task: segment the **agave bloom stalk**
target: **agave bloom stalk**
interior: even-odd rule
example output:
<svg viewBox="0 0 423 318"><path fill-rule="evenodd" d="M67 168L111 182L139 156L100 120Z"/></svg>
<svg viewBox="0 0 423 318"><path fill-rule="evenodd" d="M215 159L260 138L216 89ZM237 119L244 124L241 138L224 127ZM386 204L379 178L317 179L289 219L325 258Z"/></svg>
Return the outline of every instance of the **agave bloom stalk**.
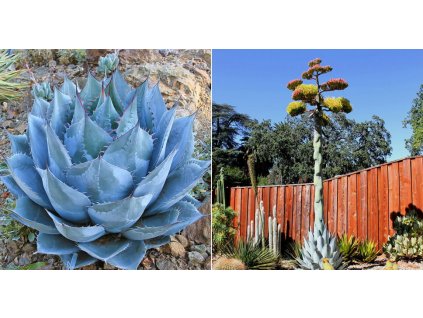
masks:
<svg viewBox="0 0 423 318"><path fill-rule="evenodd" d="M22 135L9 135L13 154L7 161L9 174L2 177L3 182L18 199L12 215L15 219L39 232L37 239L37 249L39 253L59 255L67 269L77 268L101 260L122 269L136 269L149 248L160 246L170 241L170 235L175 234L203 216L197 209L199 202L188 194L209 167L210 161L194 160L193 116L175 118L176 105L168 110L164 103L158 85L150 87L148 79L135 90L126 83L119 71L115 71L111 77L99 81L89 74L85 87L80 91L76 85L66 78L62 87L54 89L53 100L49 102L35 95L34 104L28 118L28 132Z"/></svg>
<svg viewBox="0 0 423 318"><path fill-rule="evenodd" d="M309 237L308 242L305 238L302 253L302 257L299 262L303 268L315 269L322 268L322 258L327 258L333 267L337 268L342 260L336 244L336 238L329 233L324 223L323 216L323 206L322 151L322 127L330 123L330 119L325 112L331 112L336 113L341 112L348 113L352 111L352 107L348 99L342 97L336 98L327 98L323 96L323 92L338 90L342 90L348 87L348 83L344 80L339 78L335 79L331 79L325 83L320 83L320 76L332 71L332 66L321 66L321 59L317 58L309 62L309 68L302 75L302 79L307 80L313 80L314 84L298 84L300 80L295 80L288 83L287 88L291 90L294 88L292 99L296 102L291 102L287 107L287 111L291 116L295 116L303 114L307 112L307 103L312 109L308 111L314 120L313 144L314 174L314 205L315 217L314 230L309 232Z"/></svg>

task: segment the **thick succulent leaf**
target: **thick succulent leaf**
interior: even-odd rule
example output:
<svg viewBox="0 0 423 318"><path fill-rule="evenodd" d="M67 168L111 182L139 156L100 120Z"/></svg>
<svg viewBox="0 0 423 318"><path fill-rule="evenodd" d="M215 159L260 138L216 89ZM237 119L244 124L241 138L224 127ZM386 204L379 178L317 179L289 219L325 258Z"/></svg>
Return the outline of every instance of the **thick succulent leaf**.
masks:
<svg viewBox="0 0 423 318"><path fill-rule="evenodd" d="M38 253L58 255L64 255L74 253L79 251L79 249L75 242L69 240L60 235L54 235L50 234L40 233L37 238L37 251Z"/></svg>
<svg viewBox="0 0 423 318"><path fill-rule="evenodd" d="M153 196L150 204L156 200L163 188L168 176L173 159L177 151L173 151L175 152L170 153L165 160L145 177L137 186L134 191L134 196L138 197L143 195L152 194Z"/></svg>
<svg viewBox="0 0 423 318"><path fill-rule="evenodd" d="M113 257L108 260L108 263L121 269L136 270L144 257L146 252L146 248L143 241L131 241L129 247L124 250L124 251Z"/></svg>
<svg viewBox="0 0 423 318"><path fill-rule="evenodd" d="M54 90L54 97L50 104L51 112L50 125L57 136L62 140L64 136L66 128L66 125L69 121L70 117L72 113L72 100L69 96L64 94L56 88Z"/></svg>
<svg viewBox="0 0 423 318"><path fill-rule="evenodd" d="M105 262L121 253L125 250L130 246L130 241L126 240L127 239L118 238L110 236L107 236L92 242L84 243L79 243L78 247L85 252L93 257L94 257Z"/></svg>
<svg viewBox="0 0 423 318"><path fill-rule="evenodd" d="M64 181L64 173L72 164L70 157L66 149L60 140L55 134L51 128L51 127L47 125L46 130L49 168L53 173L56 177L63 181Z"/></svg>
<svg viewBox="0 0 423 318"><path fill-rule="evenodd" d="M138 89L137 96L137 100L138 116L141 121L141 125L144 129L155 132L158 128L159 123L163 115L166 110L166 106L164 103L163 98L160 92L158 84L154 85L152 89L149 89L149 84L147 79Z"/></svg>
<svg viewBox="0 0 423 318"><path fill-rule="evenodd" d="M26 197L27 195L20 188L11 175L7 175L3 176L0 176L0 178L1 180L11 193L16 197L22 197L22 196Z"/></svg>
<svg viewBox="0 0 423 318"><path fill-rule="evenodd" d="M201 206L201 202L196 199L189 194L187 194L187 195L183 197L182 201L186 201L191 203L192 204L197 208Z"/></svg>
<svg viewBox="0 0 423 318"><path fill-rule="evenodd" d="M190 160L185 165L171 173L168 177L164 186L160 194L151 206L149 206L146 212L146 215L152 215L160 211L165 211L183 198L198 182L210 165L209 161Z"/></svg>
<svg viewBox="0 0 423 318"><path fill-rule="evenodd" d="M86 209L91 205L91 203L88 197L82 193L74 189L58 179L51 173L49 169L44 170L38 169L38 171L42 179L45 190L56 212L65 219L75 223L84 223L90 220Z"/></svg>
<svg viewBox="0 0 423 318"><path fill-rule="evenodd" d="M103 149L112 142L112 137L108 134L87 116L86 117L85 121L84 138L84 146L87 152L92 158L96 158Z"/></svg>
<svg viewBox="0 0 423 318"><path fill-rule="evenodd" d="M117 136L119 137L121 136L131 129L137 125L138 125L138 121L137 106L136 100L134 100L125 110L120 120L117 128L116 131Z"/></svg>
<svg viewBox="0 0 423 318"><path fill-rule="evenodd" d="M86 110L82 103L82 101L78 93L76 100L75 98L75 101L74 110L71 123L73 124L85 119L86 114Z"/></svg>
<svg viewBox="0 0 423 318"><path fill-rule="evenodd" d="M74 162L78 163L96 158L104 148L112 142L112 137L94 122L85 114L85 118L72 124L66 132L64 140L65 146Z"/></svg>
<svg viewBox="0 0 423 318"><path fill-rule="evenodd" d="M167 143L166 150L166 155L170 153L176 147L178 151L174 159L172 164L171 171L175 170L191 159L194 149L194 142L193 129L194 115L186 117L179 118L174 121Z"/></svg>
<svg viewBox="0 0 423 318"><path fill-rule="evenodd" d="M50 103L43 99L36 96L35 97L34 102L32 107L31 114L38 117L45 119L47 118L47 114L49 107Z"/></svg>
<svg viewBox="0 0 423 318"><path fill-rule="evenodd" d="M74 100L77 92L77 87L66 75L64 78L64 82L60 88L60 91L64 94L72 98Z"/></svg>
<svg viewBox="0 0 423 318"><path fill-rule="evenodd" d="M88 209L88 213L92 221L96 224L101 225L105 228L107 232L115 233L119 233L131 227L140 218L151 199L152 195L148 195L140 197L129 197L122 200L113 202L93 205Z"/></svg>
<svg viewBox="0 0 423 318"><path fill-rule="evenodd" d="M158 128L154 135L156 137L154 143L154 148L152 156L150 163L150 170L154 169L156 166L162 162L166 155L167 144L170 133L174 122L175 116L176 107L173 108L165 112L161 119L159 123Z"/></svg>
<svg viewBox="0 0 423 318"><path fill-rule="evenodd" d="M102 128L109 133L113 130L117 128L117 121L120 117L118 113L117 113L110 97L107 97L105 101L98 107L96 109L93 114L92 119Z"/></svg>
<svg viewBox="0 0 423 318"><path fill-rule="evenodd" d="M32 201L26 197L20 197L16 202L16 206L11 216L15 219L21 223L42 233L51 234L59 234L52 220L47 214L46 210Z"/></svg>
<svg viewBox="0 0 423 318"><path fill-rule="evenodd" d="M122 114L125 109L126 109L128 100L127 99L128 94L133 94L133 90L126 82L119 71L120 70L116 70L113 74L110 82L108 88L110 97L112 98L113 104L119 114Z"/></svg>
<svg viewBox="0 0 423 318"><path fill-rule="evenodd" d="M7 159L8 168L13 178L20 188L31 200L45 208L52 208L46 193L43 187L42 181L36 169L32 160L29 156L22 154L17 154Z"/></svg>
<svg viewBox="0 0 423 318"><path fill-rule="evenodd" d="M95 158L97 159L73 166L67 171L67 183L73 187L84 193L95 203L110 202L120 200L128 196L133 188L133 182L131 174L125 170L109 163L101 158Z"/></svg>
<svg viewBox="0 0 423 318"><path fill-rule="evenodd" d="M152 125L151 116L151 115L147 110L147 106L146 106L148 98L149 88L149 82L147 78L137 89L136 92L137 112L138 116L137 116L140 122L140 126L145 130L150 130Z"/></svg>
<svg viewBox="0 0 423 318"><path fill-rule="evenodd" d="M161 236L149 240L145 240L144 242L147 250L153 248L157 248L164 245L169 243L171 240L170 236Z"/></svg>
<svg viewBox="0 0 423 318"><path fill-rule="evenodd" d="M103 158L108 162L114 165L131 172L134 179L135 184L138 184L147 173L150 160L153 148L153 140L151 136L137 125L112 143L110 145L105 152Z"/></svg>
<svg viewBox="0 0 423 318"><path fill-rule="evenodd" d="M71 270L90 265L96 262L98 260L96 259L84 252L80 251L81 252L71 254L63 255L60 256L60 257L65 268Z"/></svg>
<svg viewBox="0 0 423 318"><path fill-rule="evenodd" d="M82 226L76 226L66 221L50 212L47 212L53 221L56 227L60 234L61 234L66 238L75 242L90 242L95 240L106 234L106 233L103 227L98 225L92 226L80 227Z"/></svg>
<svg viewBox="0 0 423 318"><path fill-rule="evenodd" d="M45 169L47 165L48 161L48 155L46 137L46 124L44 119L29 114L28 119L28 133L32 157L36 166L40 168Z"/></svg>
<svg viewBox="0 0 423 318"><path fill-rule="evenodd" d="M24 135L13 135L9 133L8 132L8 137L11 143L11 148L12 154L22 153L30 156L30 147L28 141L27 135L23 134Z"/></svg>
<svg viewBox="0 0 423 318"><path fill-rule="evenodd" d="M203 216L191 203L185 202L179 202L166 212L160 213L150 217L143 218L138 222L128 231L124 232L124 236L132 240L146 240L165 235L172 235L180 231L190 224L194 223Z"/></svg>
<svg viewBox="0 0 423 318"><path fill-rule="evenodd" d="M158 214L151 217L143 218L136 223L132 228L122 234L127 238L133 240L145 240L150 239L164 235L177 222L180 211L176 209L171 209L165 213Z"/></svg>
<svg viewBox="0 0 423 318"><path fill-rule="evenodd" d="M94 104L96 104L99 97L101 93L102 87L102 86L101 82L96 79L91 73L92 72L88 72L88 76L87 81L80 95L86 109L92 109Z"/></svg>

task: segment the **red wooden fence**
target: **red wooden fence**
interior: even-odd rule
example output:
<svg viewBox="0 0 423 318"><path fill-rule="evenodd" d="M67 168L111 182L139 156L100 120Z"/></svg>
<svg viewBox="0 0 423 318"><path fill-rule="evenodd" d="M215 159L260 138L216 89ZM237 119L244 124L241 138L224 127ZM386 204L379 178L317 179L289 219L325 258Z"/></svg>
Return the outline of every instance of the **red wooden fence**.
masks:
<svg viewBox="0 0 423 318"><path fill-rule="evenodd" d="M325 180L323 184L324 206L324 219L330 231L339 235L346 233L362 239L370 239L378 243L380 249L387 240L388 236L394 234L391 218L396 211L404 215L408 207L412 205L423 211L423 156L418 156L384 164L367 169ZM258 199L263 201L266 221L275 204L277 211L277 218L285 238L290 238L300 242L306 237L309 228L314 222L314 184L300 184L296 185L258 186ZM238 229L238 237L246 238L247 226L254 217L256 204L252 187L233 187L230 194L230 206L239 214L235 220L235 225ZM265 221L265 234L268 234L268 225Z"/></svg>

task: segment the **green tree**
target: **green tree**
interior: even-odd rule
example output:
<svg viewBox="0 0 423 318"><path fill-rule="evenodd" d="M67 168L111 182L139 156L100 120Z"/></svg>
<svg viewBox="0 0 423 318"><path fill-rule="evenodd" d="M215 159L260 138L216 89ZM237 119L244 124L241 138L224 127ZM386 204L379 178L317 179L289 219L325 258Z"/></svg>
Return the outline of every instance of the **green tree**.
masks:
<svg viewBox="0 0 423 318"><path fill-rule="evenodd" d="M412 156L416 155L423 154L423 85L421 85L416 98L412 101L412 106L406 118L403 123L405 128L406 127L410 126L412 130L412 136L406 140L406 147Z"/></svg>
<svg viewBox="0 0 423 318"><path fill-rule="evenodd" d="M232 105L213 103L212 108L213 113L212 116L212 149L213 153L212 160L212 172L214 176L218 175L221 168L224 168L226 185L229 187L249 184L249 181L245 152L242 142L248 136L251 120L248 115L238 113ZM214 178L214 188L215 186L216 178Z"/></svg>

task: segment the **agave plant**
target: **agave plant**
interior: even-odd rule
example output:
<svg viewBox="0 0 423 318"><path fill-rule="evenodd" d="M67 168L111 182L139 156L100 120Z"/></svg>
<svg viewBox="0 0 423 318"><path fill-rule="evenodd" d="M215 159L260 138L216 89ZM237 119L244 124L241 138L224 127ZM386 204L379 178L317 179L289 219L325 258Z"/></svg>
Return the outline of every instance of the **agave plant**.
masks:
<svg viewBox="0 0 423 318"><path fill-rule="evenodd" d="M36 83L32 85L32 89L31 93L33 97L38 97L43 99L47 101L51 101L53 98L53 92L51 88L50 83L46 81L45 81L41 83Z"/></svg>
<svg viewBox="0 0 423 318"><path fill-rule="evenodd" d="M103 74L107 74L111 73L116 70L117 67L119 63L119 60L117 52L108 54L104 57L100 57L99 59L98 68L98 72Z"/></svg>
<svg viewBox="0 0 423 318"><path fill-rule="evenodd" d="M101 260L122 269L136 269L149 248L157 247L170 241L171 236L202 217L197 209L199 202L188 194L209 167L209 161L202 161L192 158L194 148L193 127L194 116L175 118L176 105L167 110L157 84L151 87L148 80L135 89L127 84L120 73L116 70L110 78L99 81L89 74L85 87L81 90L66 77L62 86L54 89L53 98L50 103L36 96L28 121L28 132L23 135L10 135L12 155L7 161L9 174L1 178L12 193L18 197L13 217L25 225L38 230L37 249L39 253L59 255L66 268L73 269Z"/></svg>
<svg viewBox="0 0 423 318"><path fill-rule="evenodd" d="M337 246L337 242L336 237L329 232L323 223L323 230L321 233L317 227L314 228L314 232L309 231L308 239L304 238L304 244L301 252L301 256L297 260L298 264L304 269L308 269L312 270L323 269L322 259L327 259L329 263L336 269L341 269L343 260L342 256Z"/></svg>

